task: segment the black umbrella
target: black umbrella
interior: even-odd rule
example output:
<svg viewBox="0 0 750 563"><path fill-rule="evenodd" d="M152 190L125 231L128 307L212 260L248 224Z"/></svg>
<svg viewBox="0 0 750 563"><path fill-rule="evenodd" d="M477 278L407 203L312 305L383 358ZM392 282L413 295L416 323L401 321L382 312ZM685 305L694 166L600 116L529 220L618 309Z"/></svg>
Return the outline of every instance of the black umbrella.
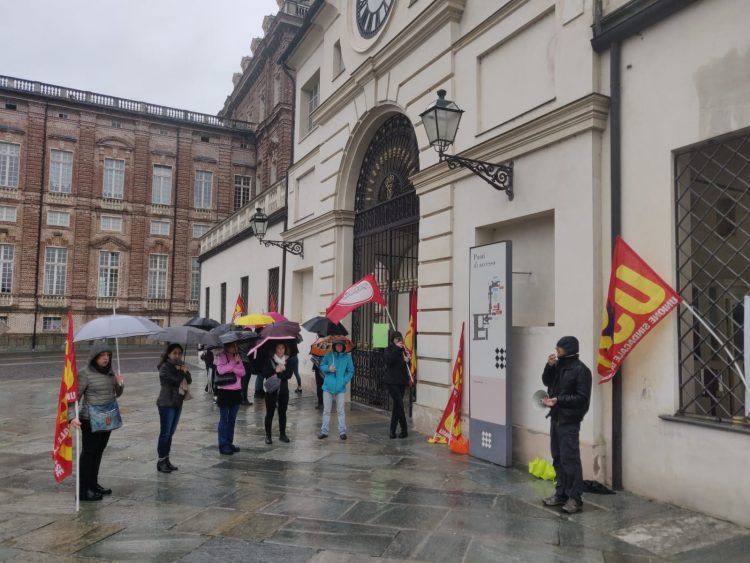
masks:
<svg viewBox="0 0 750 563"><path fill-rule="evenodd" d="M196 327L184 326L168 327L155 335L151 335L151 339L162 342L174 342L186 345L200 344L206 346L214 346L220 344L217 336L211 333Z"/></svg>
<svg viewBox="0 0 750 563"><path fill-rule="evenodd" d="M258 334L252 331L229 331L222 334L218 337L222 345L234 343L246 342L256 340L260 338Z"/></svg>
<svg viewBox="0 0 750 563"><path fill-rule="evenodd" d="M218 324L209 331L211 333L217 336L217 337L229 332L241 331L241 328L236 326L231 323L226 323L224 324Z"/></svg>
<svg viewBox="0 0 750 563"><path fill-rule="evenodd" d="M198 328L207 331L219 326L218 322L212 319L203 317L194 317L184 324L183 326L188 326Z"/></svg>
<svg viewBox="0 0 750 563"><path fill-rule="evenodd" d="M322 337L334 335L347 336L348 332L344 326L340 323L334 323L326 317L322 316L316 316L304 322L301 326L310 332L316 333L318 336Z"/></svg>
<svg viewBox="0 0 750 563"><path fill-rule="evenodd" d="M298 323L290 321L279 321L260 329L260 335L264 338L292 338L297 339L300 335L301 329Z"/></svg>

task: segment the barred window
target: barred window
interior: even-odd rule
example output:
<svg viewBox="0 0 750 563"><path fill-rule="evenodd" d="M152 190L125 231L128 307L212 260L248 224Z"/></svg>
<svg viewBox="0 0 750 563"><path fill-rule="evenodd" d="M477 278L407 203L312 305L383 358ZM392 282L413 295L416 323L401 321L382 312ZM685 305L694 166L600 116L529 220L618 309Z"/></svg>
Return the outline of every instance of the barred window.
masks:
<svg viewBox="0 0 750 563"><path fill-rule="evenodd" d="M47 216L47 225L51 226L55 226L70 227L70 212L54 211L48 211Z"/></svg>
<svg viewBox="0 0 750 563"><path fill-rule="evenodd" d="M235 211L239 209L249 202L251 198L251 180L250 176L234 175L235 181L234 188L235 186L234 197L234 209Z"/></svg>
<svg viewBox="0 0 750 563"><path fill-rule="evenodd" d="M195 189L194 198L195 208L200 209L211 209L212 205L212 179L213 173L206 171L196 171L195 176Z"/></svg>
<svg viewBox="0 0 750 563"><path fill-rule="evenodd" d="M200 297L200 265L197 257L193 257L191 264L191 295L190 297L191 301L198 301Z"/></svg>
<svg viewBox="0 0 750 563"><path fill-rule="evenodd" d="M0 294L8 294L12 293L14 254L15 246L6 244L0 244Z"/></svg>
<svg viewBox="0 0 750 563"><path fill-rule="evenodd" d="M73 153L69 151L57 150L51 150L50 167L50 177L49 186L50 192L71 194L72 189L72 173Z"/></svg>
<svg viewBox="0 0 750 563"><path fill-rule="evenodd" d="M171 205L172 174L172 168L168 166L158 165L153 165L152 190L152 203L160 205Z"/></svg>
<svg viewBox="0 0 750 563"><path fill-rule="evenodd" d="M124 179L125 161L123 160L105 158L104 163L103 197L111 199L123 199L124 195Z"/></svg>
<svg viewBox="0 0 750 563"><path fill-rule="evenodd" d="M68 249L57 247L47 247L45 257L44 294L49 295L60 296L65 295L68 257Z"/></svg>
<svg viewBox="0 0 750 563"><path fill-rule="evenodd" d="M119 268L120 260L120 252L101 251L99 257L99 273L98 296L105 298L118 297Z"/></svg>
<svg viewBox="0 0 750 563"><path fill-rule="evenodd" d="M0 221L11 222L16 222L17 218L17 208L10 206L0 206Z"/></svg>
<svg viewBox="0 0 750 563"><path fill-rule="evenodd" d="M100 225L102 231L122 232L122 228L123 222L122 217L118 216L106 215L101 215L101 221Z"/></svg>
<svg viewBox="0 0 750 563"><path fill-rule="evenodd" d="M149 254L149 261L148 284L148 299L166 299L168 256L164 254Z"/></svg>
<svg viewBox="0 0 750 563"><path fill-rule="evenodd" d="M19 178L20 145L11 143L0 142L0 186L10 188L18 188Z"/></svg>
<svg viewBox="0 0 750 563"><path fill-rule="evenodd" d="M268 269L268 292L267 311L272 312L278 312L279 284L280 277L279 276L280 271L278 267Z"/></svg>
<svg viewBox="0 0 750 563"><path fill-rule="evenodd" d="M170 222L161 220L152 220L150 224L150 235L157 235L168 236L170 233Z"/></svg>
<svg viewBox="0 0 750 563"><path fill-rule="evenodd" d="M679 379L680 389L678 414L726 422L745 416L745 389L724 346L730 351L739 366L743 364L743 297L750 289L750 165L750 132L710 140L703 145L675 154L675 165L677 290L715 330L722 342L717 341L687 310L680 310L678 326L679 346Z"/></svg>

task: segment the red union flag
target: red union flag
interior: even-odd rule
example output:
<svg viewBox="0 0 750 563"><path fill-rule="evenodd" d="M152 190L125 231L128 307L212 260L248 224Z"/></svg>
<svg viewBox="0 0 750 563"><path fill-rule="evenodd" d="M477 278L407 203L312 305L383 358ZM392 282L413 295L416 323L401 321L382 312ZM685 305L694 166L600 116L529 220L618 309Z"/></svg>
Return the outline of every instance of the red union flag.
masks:
<svg viewBox="0 0 750 563"><path fill-rule="evenodd" d="M597 363L597 371L603 377L598 383L605 383L613 378L628 353L664 318L683 301L681 297L648 266L622 239L618 236L612 262L612 269L606 306L604 310Z"/></svg>
<svg viewBox="0 0 750 563"><path fill-rule="evenodd" d="M326 316L334 323L338 323L348 314L352 311L368 302L374 302L384 306L385 302L377 284L374 274L369 274L351 286L336 298L329 306L326 310Z"/></svg>
<svg viewBox="0 0 750 563"><path fill-rule="evenodd" d="M246 309L244 301L241 294L238 294L234 310L232 316L232 320L231 318L232 323L238 318L242 316L246 313Z"/></svg>
<svg viewBox="0 0 750 563"><path fill-rule="evenodd" d="M73 324L71 311L68 311L68 333L65 352L65 362L58 400L58 404L52 457L54 462L54 477L59 483L72 473L73 463L73 445L72 434L68 420L68 404L76 401L78 397L78 386L76 362L73 340Z"/></svg>
<svg viewBox="0 0 750 563"><path fill-rule="evenodd" d="M461 437L461 422L460 413L462 398L463 376L464 323L462 326L458 353L453 370L453 377L452 388L448 403L445 409L434 435L426 440L430 443L449 443L453 440Z"/></svg>

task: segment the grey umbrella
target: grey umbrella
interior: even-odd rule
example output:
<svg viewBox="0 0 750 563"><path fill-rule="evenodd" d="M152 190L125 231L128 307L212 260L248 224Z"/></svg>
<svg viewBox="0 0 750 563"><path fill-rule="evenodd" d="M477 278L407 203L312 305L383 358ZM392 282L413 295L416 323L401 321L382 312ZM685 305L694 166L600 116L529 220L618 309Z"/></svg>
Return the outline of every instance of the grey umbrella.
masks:
<svg viewBox="0 0 750 563"><path fill-rule="evenodd" d="M194 345L201 344L205 346L216 346L220 344L218 337L211 333L201 329L189 326L176 326L165 328L158 333L151 336L152 339L161 342L174 342L186 345Z"/></svg>

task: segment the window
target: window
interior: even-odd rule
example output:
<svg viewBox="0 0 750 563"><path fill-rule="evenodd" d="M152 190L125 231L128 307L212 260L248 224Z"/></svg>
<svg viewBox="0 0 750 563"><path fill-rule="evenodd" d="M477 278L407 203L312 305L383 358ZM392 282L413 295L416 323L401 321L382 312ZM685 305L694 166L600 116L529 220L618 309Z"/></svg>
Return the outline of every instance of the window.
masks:
<svg viewBox="0 0 750 563"><path fill-rule="evenodd" d="M5 103L5 109L13 111L16 111L17 109L17 105L13 103Z"/></svg>
<svg viewBox="0 0 750 563"><path fill-rule="evenodd" d="M65 295L67 270L68 252L68 248L52 247L46 247L44 278L44 295L59 296Z"/></svg>
<svg viewBox="0 0 750 563"><path fill-rule="evenodd" d="M200 209L211 209L212 205L212 172L204 171L196 171L195 180L195 208Z"/></svg>
<svg viewBox="0 0 750 563"><path fill-rule="evenodd" d="M113 199L123 199L124 195L124 179L125 161L121 160L105 158L104 165L103 197Z"/></svg>
<svg viewBox="0 0 750 563"><path fill-rule="evenodd" d="M209 225L201 224L194 224L192 230L192 234L194 239L198 239L205 235L209 231L211 227Z"/></svg>
<svg viewBox="0 0 750 563"><path fill-rule="evenodd" d="M235 188L234 195L234 209L238 210L250 201L251 197L251 180L250 176L234 175L235 182L234 187Z"/></svg>
<svg viewBox="0 0 750 563"><path fill-rule="evenodd" d="M16 222L17 218L17 208L10 206L0 206L0 221L12 222Z"/></svg>
<svg viewBox="0 0 750 563"><path fill-rule="evenodd" d="M241 286L240 290L240 294L247 310L248 307L249 285L249 276L244 276L240 278Z"/></svg>
<svg viewBox="0 0 750 563"><path fill-rule="evenodd" d="M59 332L62 330L62 326L61 317L57 316L43 316L42 330L48 332Z"/></svg>
<svg viewBox="0 0 750 563"><path fill-rule="evenodd" d="M118 289L120 253L118 252L101 251L99 257L99 272L98 297L107 298L117 297L118 293Z"/></svg>
<svg viewBox="0 0 750 563"><path fill-rule="evenodd" d="M69 151L57 150L51 150L50 167L50 179L49 186L50 192L70 194L72 186L72 171L73 153Z"/></svg>
<svg viewBox="0 0 750 563"><path fill-rule="evenodd" d="M0 244L0 294L10 294L12 291L14 257L14 245Z"/></svg>
<svg viewBox="0 0 750 563"><path fill-rule="evenodd" d="M61 113L63 112L57 114L60 119L66 119L68 118L68 114L66 113Z"/></svg>
<svg viewBox="0 0 750 563"><path fill-rule="evenodd" d="M711 140L700 146L675 154L675 187L677 292L704 318L709 320L717 335L742 366L744 358L743 334L744 298L749 289L750 255L750 192L750 131L743 134ZM722 345L695 318L686 308L680 308L678 319L679 359L679 415L732 423L733 418L745 416L747 398L744 387Z"/></svg>
<svg viewBox="0 0 750 563"><path fill-rule="evenodd" d="M70 227L70 212L52 211L48 211L47 216L47 226L53 226Z"/></svg>
<svg viewBox="0 0 750 563"><path fill-rule="evenodd" d="M149 320L155 324L160 327L163 327L164 325L164 319L162 318L149 318Z"/></svg>
<svg viewBox="0 0 750 563"><path fill-rule="evenodd" d="M163 205L171 205L172 172L172 168L168 166L158 165L154 165L152 179L152 204Z"/></svg>
<svg viewBox="0 0 750 563"><path fill-rule="evenodd" d="M167 136L169 135L169 131L165 129L159 129L159 134L163 136Z"/></svg>
<svg viewBox="0 0 750 563"><path fill-rule="evenodd" d="M191 301L198 301L200 297L200 264L197 257L193 257L191 263L191 293L190 297Z"/></svg>
<svg viewBox="0 0 750 563"><path fill-rule="evenodd" d="M10 143L0 142L0 187L18 188L19 178L20 145Z"/></svg>
<svg viewBox="0 0 750 563"><path fill-rule="evenodd" d="M148 299L166 299L167 277L167 265L168 256L165 254L149 254L149 261L148 284Z"/></svg>
<svg viewBox="0 0 750 563"><path fill-rule="evenodd" d="M274 312L278 311L279 283L279 268L277 267L268 270L268 297L267 310L270 312Z"/></svg>
<svg viewBox="0 0 750 563"><path fill-rule="evenodd" d="M205 311L204 315L206 318L210 318L210 288L206 286L205 291Z"/></svg>
<svg viewBox="0 0 750 563"><path fill-rule="evenodd" d="M319 75L317 72L302 89L301 104L301 111L303 115L301 122L302 129L301 133L304 135L314 128L315 124L312 114L319 104Z"/></svg>
<svg viewBox="0 0 750 563"><path fill-rule="evenodd" d="M333 47L333 78L335 78L345 70L344 62L343 62L341 46L340 41L337 40Z"/></svg>
<svg viewBox="0 0 750 563"><path fill-rule="evenodd" d="M220 323L225 325L226 321L226 307L227 283L221 283L220 288Z"/></svg>
<svg viewBox="0 0 750 563"><path fill-rule="evenodd" d="M111 126L114 128L121 128L121 122L119 121L114 120L112 121L111 122Z"/></svg>
<svg viewBox="0 0 750 563"><path fill-rule="evenodd" d="M208 143L210 142L210 138L207 136L201 136L200 138L201 142Z"/></svg>
<svg viewBox="0 0 750 563"><path fill-rule="evenodd" d="M150 224L150 234L155 235L168 236L170 233L170 221L152 220Z"/></svg>
<svg viewBox="0 0 750 563"><path fill-rule="evenodd" d="M122 217L118 216L106 215L101 215L101 230L103 231L122 232L123 221Z"/></svg>

